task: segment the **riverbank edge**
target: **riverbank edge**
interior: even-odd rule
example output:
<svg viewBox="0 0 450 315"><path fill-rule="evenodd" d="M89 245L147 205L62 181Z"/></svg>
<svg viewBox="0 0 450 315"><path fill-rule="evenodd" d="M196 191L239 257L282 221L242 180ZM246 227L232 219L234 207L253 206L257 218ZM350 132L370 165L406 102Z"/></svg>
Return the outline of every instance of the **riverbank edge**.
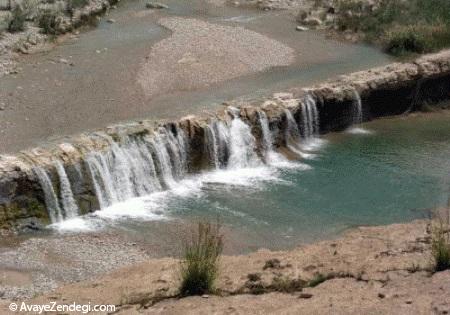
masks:
<svg viewBox="0 0 450 315"><path fill-rule="evenodd" d="M433 273L431 250L431 222L427 220L419 220L408 223L373 227L359 227L349 231L337 239L305 245L286 251L274 251L262 250L242 256L223 256L220 261L220 270L216 295L182 298L178 298L179 274L179 260L172 258L152 259L142 263L120 269L98 278L64 286L54 291L27 301L28 304L44 304L53 301L60 305L74 301L78 304L96 304L115 305L118 314L142 313L147 314L226 314L232 308L235 313L258 314L269 314L275 312L286 314L312 313L317 314L354 314L369 313L398 314L398 312L412 314L446 314L450 309L450 302L447 298L450 293L450 271ZM304 283L314 283L312 286L305 287Z"/></svg>
<svg viewBox="0 0 450 315"><path fill-rule="evenodd" d="M289 110L304 134L302 120L305 97L316 102L319 120L319 129L321 134L346 129L354 123L355 106L361 106L363 122L386 116L400 115L415 111L426 109L450 98L450 49L438 53L423 56L412 62L398 63L353 73L307 88L300 88L295 94L285 93L275 94L273 98L239 106L238 111L240 116L251 128L260 152L263 147L258 111L264 111L268 118L270 128L273 134L274 146L288 155L286 132L289 123L285 113ZM127 139L151 138L161 127L174 132L178 127L185 133L190 151L188 155L188 173L194 173L211 168L211 163L207 150L207 125L213 121L228 121L232 119L230 112L225 108L217 112L200 116L188 116L176 121L156 121L144 120L107 127L96 132L87 133L67 138L59 143L54 142L13 155L0 155L0 227L4 234L24 228L33 230L50 221L45 205L44 194L33 168L38 166L46 170L53 182L58 180L54 163L57 159L63 164L69 177L74 176L89 179L90 173L83 165L84 158L91 152L103 152L108 150L114 145L126 143ZM100 207L91 181L85 181L73 193L82 213L92 212Z"/></svg>
<svg viewBox="0 0 450 315"><path fill-rule="evenodd" d="M98 17L106 13L117 4L121 0L95 0L90 2L87 6L74 10L70 19L67 18L63 20L64 24L59 26L58 35L44 34L42 29L36 26L32 25L22 32L12 33L5 32L0 38L0 78L6 75L18 73L19 69L15 61L21 54L28 54L37 52L48 49L48 44L53 45L52 42L57 41L67 34L73 32L75 37L78 33L77 30L85 26L92 25L94 20Z"/></svg>

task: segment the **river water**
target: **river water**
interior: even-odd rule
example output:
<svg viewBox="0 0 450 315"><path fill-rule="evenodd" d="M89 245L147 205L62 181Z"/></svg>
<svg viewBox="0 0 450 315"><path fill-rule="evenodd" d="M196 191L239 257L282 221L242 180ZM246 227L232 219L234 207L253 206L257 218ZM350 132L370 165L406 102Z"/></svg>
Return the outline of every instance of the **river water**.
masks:
<svg viewBox="0 0 450 315"><path fill-rule="evenodd" d="M238 166L193 176L180 181L169 190L115 204L91 215L68 220L52 226L54 233L82 233L109 231L147 238L157 238L164 242L164 232L155 235L151 228L155 221L164 224L179 220L190 222L206 219L219 220L239 236L239 253L262 247L276 249L288 248L303 243L334 237L350 228L363 225L382 225L429 217L434 208L446 205L450 187L450 112L430 114L417 114L406 117L382 119L361 125L357 131L351 129L345 132L330 134L322 138L312 138L304 148L310 155L298 162L279 160L269 165L251 164L250 160L237 162Z"/></svg>

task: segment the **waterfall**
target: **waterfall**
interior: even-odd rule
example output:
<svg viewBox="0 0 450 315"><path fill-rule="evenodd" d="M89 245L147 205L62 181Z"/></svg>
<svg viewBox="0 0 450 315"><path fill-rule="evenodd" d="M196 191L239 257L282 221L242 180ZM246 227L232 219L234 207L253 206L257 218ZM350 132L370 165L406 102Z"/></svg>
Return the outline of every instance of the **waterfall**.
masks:
<svg viewBox="0 0 450 315"><path fill-rule="evenodd" d="M163 184L169 188L174 186L177 179L181 179L186 171L187 152L184 137L179 129L176 135L162 127L157 135L149 141L142 139L128 139L121 145L113 143L110 151L103 153L92 153L88 155L85 161L90 172L94 188L101 207L104 208L116 203L135 197L143 196L161 190ZM161 178L157 177L159 172Z"/></svg>
<svg viewBox="0 0 450 315"><path fill-rule="evenodd" d="M180 129L176 129L176 136L171 132L165 129L162 129L161 132L165 134L166 138L168 151L172 161L174 173L173 175L176 179L180 179L184 176L186 169L187 152L186 151L184 138Z"/></svg>
<svg viewBox="0 0 450 315"><path fill-rule="evenodd" d="M154 138L151 142L153 147L156 158L156 164L159 169L159 173L162 181L167 188L174 187L176 183L172 171L172 166L169 152L166 145L166 138L165 134L160 134Z"/></svg>
<svg viewBox="0 0 450 315"><path fill-rule="evenodd" d="M313 137L317 135L320 130L319 118L316 101L312 96L308 94L305 98L303 102L301 102L302 120L304 138L308 139Z"/></svg>
<svg viewBox="0 0 450 315"><path fill-rule="evenodd" d="M64 212L64 219L68 219L73 218L79 215L79 210L74 198L71 186L65 170L63 164L59 161L55 161L55 166L57 173L59 177L60 185L60 197Z"/></svg>
<svg viewBox="0 0 450 315"><path fill-rule="evenodd" d="M296 143L299 141L300 137L300 132L297 123L292 114L290 110L284 108L284 112L286 116L287 126L286 131L285 129L286 141L288 143Z"/></svg>
<svg viewBox="0 0 450 315"><path fill-rule="evenodd" d="M217 136L218 154L219 165L221 168L226 166L228 162L230 154L230 131L228 127L221 121L217 121L213 124L213 128L215 131L215 135Z"/></svg>
<svg viewBox="0 0 450 315"><path fill-rule="evenodd" d="M287 124L285 132L285 135L287 148L300 157L307 159L311 159L315 157L315 154L310 153L306 153L301 150L300 137L301 139L300 131L298 127L297 123L290 110L284 109L286 117Z"/></svg>
<svg viewBox="0 0 450 315"><path fill-rule="evenodd" d="M352 123L355 124L360 124L363 122L362 103L361 97L356 89L353 89L354 100L353 101L353 119Z"/></svg>
<svg viewBox="0 0 450 315"><path fill-rule="evenodd" d="M61 160L54 162L59 185L54 187L50 175L44 169L36 167L35 172L44 192L46 205L52 222L60 222L77 216L80 212L72 189L74 184L83 189L93 190L101 210L131 199L150 195L163 190L178 189L178 182L185 178L188 171L189 139L178 125L171 124L157 129L150 135L135 135L124 138L119 142L104 133L95 134L92 139L110 147L102 151L91 151L85 154L83 159L74 166L74 171L68 174ZM257 112L261 136L261 159L259 155L257 141L252 133L252 126L240 118L240 109L229 107L228 111L232 119L228 121L214 120L204 127L204 147L202 151L216 171L222 168L223 172L213 172L223 180L230 174L235 177L243 168L248 176L260 176L263 163L278 167L292 167L292 163L275 150L275 140L271 130L267 114L262 110ZM287 123L286 140L291 151L302 157L308 155L299 149L301 136L297 123L289 110L285 109ZM302 109L306 137L313 136L318 130L318 115L314 100L310 97L305 99ZM90 147L79 147L84 151ZM88 194L92 193L88 191L79 193Z"/></svg>
<svg viewBox="0 0 450 315"><path fill-rule="evenodd" d="M85 161L90 172L95 192L101 208L105 208L118 201L113 184L113 180L108 168L106 160L104 155L98 152L94 152L89 154L85 160Z"/></svg>
<svg viewBox="0 0 450 315"><path fill-rule="evenodd" d="M266 113L262 111L258 111L259 122L261 127L263 140L263 146L265 151L264 156L267 164L276 164L286 160L282 155L274 151L273 146L274 141L271 133L268 119Z"/></svg>
<svg viewBox="0 0 450 315"><path fill-rule="evenodd" d="M219 147L216 133L214 127L215 126L207 125L205 131L206 141L205 146L206 144L206 150L208 153L209 159L217 170L220 167L219 156Z"/></svg>
<svg viewBox="0 0 450 315"><path fill-rule="evenodd" d="M348 128L347 131L348 133L353 134L367 135L373 133L369 130L365 129L360 126L356 126L354 125L359 125L363 123L363 116L362 101L360 96L358 92L354 87L352 90L353 95L352 112L352 127Z"/></svg>
<svg viewBox="0 0 450 315"><path fill-rule="evenodd" d="M50 178L45 170L39 167L35 167L33 170L37 177L44 193L45 201L48 213L52 223L61 222L63 218L61 210L59 206L58 199L53 186L52 182Z"/></svg>
<svg viewBox="0 0 450 315"><path fill-rule="evenodd" d="M264 149L265 149L266 153L272 151L273 149L273 141L272 137L267 116L264 111L258 111L258 117L262 132Z"/></svg>
<svg viewBox="0 0 450 315"><path fill-rule="evenodd" d="M229 159L228 168L234 169L241 168L254 167L259 165L260 161L256 153L256 141L253 135L252 135L250 127L242 121L239 117L235 117L231 122L230 133L230 157Z"/></svg>

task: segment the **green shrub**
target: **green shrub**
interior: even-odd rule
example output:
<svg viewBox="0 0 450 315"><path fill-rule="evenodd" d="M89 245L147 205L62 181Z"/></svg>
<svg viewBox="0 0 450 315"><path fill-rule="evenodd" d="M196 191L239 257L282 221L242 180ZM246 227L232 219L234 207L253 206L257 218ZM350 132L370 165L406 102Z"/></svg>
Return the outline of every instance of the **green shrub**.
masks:
<svg viewBox="0 0 450 315"><path fill-rule="evenodd" d="M365 2L360 0L339 0L338 5L337 27L342 31L348 30L363 33L368 42L382 44L387 52L394 54L415 53L421 53L436 50L450 46L450 1L446 0L381 0L378 5L369 5Z"/></svg>
<svg viewBox="0 0 450 315"><path fill-rule="evenodd" d="M12 13L11 21L9 23L8 27L8 31L12 33L24 31L25 30L27 14L20 5L16 5L18 6L15 6L11 13Z"/></svg>
<svg viewBox="0 0 450 315"><path fill-rule="evenodd" d="M41 31L45 34L55 35L59 34L59 28L61 21L60 17L58 17L57 12L56 12L52 10L45 10L40 13L40 14L38 18L38 26L43 30Z"/></svg>
<svg viewBox="0 0 450 315"><path fill-rule="evenodd" d="M199 223L197 231L188 242L184 245L184 258L181 264L181 279L180 293L182 296L195 295L200 295L214 292L214 283L217 278L219 259L223 249L223 239L220 233L220 224Z"/></svg>
<svg viewBox="0 0 450 315"><path fill-rule="evenodd" d="M443 24L428 25L422 24L400 27L395 28L387 33L384 40L384 47L387 52L397 55L401 55L405 53L425 53L445 47L446 45L450 45L450 28Z"/></svg>
<svg viewBox="0 0 450 315"><path fill-rule="evenodd" d="M416 32L414 27L407 27L405 28L399 29L388 33L386 40L385 46L385 50L389 53L396 55L401 55L407 52L422 53L428 50L427 47L427 40L422 33Z"/></svg>
<svg viewBox="0 0 450 315"><path fill-rule="evenodd" d="M433 227L432 236L432 253L434 264L434 269L436 272L445 270L450 269L450 235L449 231L445 227L442 221L441 221Z"/></svg>
<svg viewBox="0 0 450 315"><path fill-rule="evenodd" d="M67 3L66 12L69 16L73 17L74 11L76 9L82 8L89 4L89 0L69 0Z"/></svg>
<svg viewBox="0 0 450 315"><path fill-rule="evenodd" d="M314 278L310 280L307 284L308 287L315 287L324 282L335 276L330 275L332 274L328 275L324 275L320 273L319 273L315 275Z"/></svg>

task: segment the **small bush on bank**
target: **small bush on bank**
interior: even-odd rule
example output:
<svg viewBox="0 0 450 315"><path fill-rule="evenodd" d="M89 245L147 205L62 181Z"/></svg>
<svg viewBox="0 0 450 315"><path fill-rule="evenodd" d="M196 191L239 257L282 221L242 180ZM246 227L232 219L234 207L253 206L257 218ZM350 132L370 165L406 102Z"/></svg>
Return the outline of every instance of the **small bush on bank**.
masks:
<svg viewBox="0 0 450 315"><path fill-rule="evenodd" d="M74 12L77 8L78 9L82 8L89 4L89 0L70 0L67 2L66 13L71 17L73 17Z"/></svg>
<svg viewBox="0 0 450 315"><path fill-rule="evenodd" d="M18 6L15 6L11 13L12 13L11 19L8 26L8 31L12 33L20 32L25 30L26 24L27 13L25 11L20 5L16 5Z"/></svg>
<svg viewBox="0 0 450 315"><path fill-rule="evenodd" d="M79 8L83 8L84 7L88 4L89 4L89 0L71 0L68 2L71 7L75 9Z"/></svg>
<svg viewBox="0 0 450 315"><path fill-rule="evenodd" d="M450 24L448 27L441 23L442 24L430 25L421 24L419 25L407 26L395 28L391 31L387 32L384 45L386 51L393 54L400 55L407 52L420 53L425 53L445 47L446 43L450 44Z"/></svg>
<svg viewBox="0 0 450 315"><path fill-rule="evenodd" d="M442 220L440 220L439 223L435 224L432 231L432 253L434 265L434 270L437 272L445 270L450 269L450 231L448 231L448 225L444 224Z"/></svg>
<svg viewBox="0 0 450 315"><path fill-rule="evenodd" d="M59 34L59 28L61 21L60 17L58 16L57 12L56 12L52 10L45 10L40 13L40 14L38 18L38 25L42 30L43 34L55 35Z"/></svg>
<svg viewBox="0 0 450 315"><path fill-rule="evenodd" d="M223 249L223 238L220 232L220 224L199 223L197 231L188 242L184 245L184 258L181 267L181 281L180 292L181 296L198 295L214 292L214 285L218 272L219 259Z"/></svg>

